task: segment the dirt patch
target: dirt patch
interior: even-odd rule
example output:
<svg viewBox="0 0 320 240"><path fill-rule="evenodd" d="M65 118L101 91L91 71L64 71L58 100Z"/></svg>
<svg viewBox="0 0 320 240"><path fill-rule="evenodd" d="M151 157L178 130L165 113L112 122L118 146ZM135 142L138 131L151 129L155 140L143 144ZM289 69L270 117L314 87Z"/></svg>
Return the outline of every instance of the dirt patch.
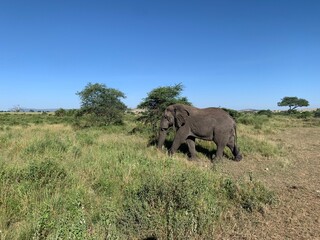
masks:
<svg viewBox="0 0 320 240"><path fill-rule="evenodd" d="M320 239L320 149L320 128L316 128L297 127L287 129L271 135L270 138L274 141L283 145L287 152L286 156L275 159L269 158L253 158L247 157L240 163L229 161L224 161L220 166L226 174L230 175L237 179L252 176L257 180L262 182L270 189L276 192L278 200L276 205L264 210L262 213L251 214L247 214L239 212L239 216L225 216L225 226L221 230L219 237L221 239Z"/></svg>

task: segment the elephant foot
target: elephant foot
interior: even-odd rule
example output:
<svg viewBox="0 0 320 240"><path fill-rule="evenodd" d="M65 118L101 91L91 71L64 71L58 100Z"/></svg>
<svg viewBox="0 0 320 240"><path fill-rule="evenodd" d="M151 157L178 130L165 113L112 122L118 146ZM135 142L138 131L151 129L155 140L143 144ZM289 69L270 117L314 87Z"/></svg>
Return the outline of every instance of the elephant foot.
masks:
<svg viewBox="0 0 320 240"><path fill-rule="evenodd" d="M212 158L212 162L215 162L222 161L223 157L220 157L213 154Z"/></svg>
<svg viewBox="0 0 320 240"><path fill-rule="evenodd" d="M242 159L242 155L240 154L238 154L235 158L234 160L237 161L241 161Z"/></svg>
<svg viewBox="0 0 320 240"><path fill-rule="evenodd" d="M174 153L175 152L170 149L168 152L168 154L171 158L173 155Z"/></svg>
<svg viewBox="0 0 320 240"><path fill-rule="evenodd" d="M190 161L199 161L199 159L195 156L189 156L188 159Z"/></svg>

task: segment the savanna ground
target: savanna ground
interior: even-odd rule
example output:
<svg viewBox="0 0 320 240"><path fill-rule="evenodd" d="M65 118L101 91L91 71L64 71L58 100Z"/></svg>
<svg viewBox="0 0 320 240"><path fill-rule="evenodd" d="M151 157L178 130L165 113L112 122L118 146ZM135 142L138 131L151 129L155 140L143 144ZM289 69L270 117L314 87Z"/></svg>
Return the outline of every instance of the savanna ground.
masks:
<svg viewBox="0 0 320 240"><path fill-rule="evenodd" d="M44 114L27 115L0 114L0 239L260 239L320 239L319 217L320 213L320 180L319 176L320 162L320 120L310 117L303 119L287 116L274 116L270 117L249 115L239 118L238 131L238 140L244 159L240 162L235 162L228 159L230 153L226 151L226 158L213 164L207 156L215 149L212 143L201 141L197 142L199 161L189 162L181 151L172 158L152 146L147 148L150 133L143 131L131 132L132 128L142 129L132 115L127 115L124 126L112 126L101 128L75 129L72 125L72 118L61 118Z"/></svg>
<svg viewBox="0 0 320 240"><path fill-rule="evenodd" d="M280 119L272 121L257 132L255 138L262 139L280 146L282 153L276 156L264 157L256 156L253 154L248 155L241 164L236 165L229 161L225 161L221 166L221 171L238 179L246 175L250 174L276 193L277 199L277 204L265 208L262 214L255 214L255 216L242 215L241 220L233 217L227 216L227 222L231 217L231 222L235 222L233 226L228 223L228 230L223 232L221 239L320 239L320 180L319 176L320 170L320 131L319 122L315 122L295 119ZM248 129L241 126L239 132L245 136L249 134Z"/></svg>

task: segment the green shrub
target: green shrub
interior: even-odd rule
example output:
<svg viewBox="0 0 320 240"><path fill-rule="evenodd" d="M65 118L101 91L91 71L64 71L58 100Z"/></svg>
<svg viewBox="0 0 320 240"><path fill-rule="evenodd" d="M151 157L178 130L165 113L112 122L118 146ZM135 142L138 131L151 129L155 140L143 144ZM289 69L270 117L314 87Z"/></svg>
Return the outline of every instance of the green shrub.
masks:
<svg viewBox="0 0 320 240"><path fill-rule="evenodd" d="M58 116L50 114L30 113L19 114L15 113L7 113L3 114L0 114L0 125L9 126L19 125L22 126L29 126L32 124L57 124L61 123L65 124L69 124L73 121L74 117L72 116Z"/></svg>
<svg viewBox="0 0 320 240"><path fill-rule="evenodd" d="M237 122L237 120L242 114L238 111L231 109L224 108L222 109L229 113L232 118L234 118Z"/></svg>
<svg viewBox="0 0 320 240"><path fill-rule="evenodd" d="M9 239L32 239L34 231L34 216L37 215L37 211L44 206L48 207L56 192L63 192L68 182L68 175L64 168L54 161L47 160L49 161L31 162L21 168L14 168L10 167L5 164L1 164L0 171L0 206L0 228ZM35 224L40 224L38 233L41 233L35 239L44 239L46 235L51 231L43 228L43 223L48 218L47 213L41 211L42 219ZM21 223L24 223L24 227L20 230L17 226ZM53 222L50 226L53 228Z"/></svg>
<svg viewBox="0 0 320 240"><path fill-rule="evenodd" d="M311 118L313 114L311 113L313 112L305 111L303 112L299 112L295 114L296 117L300 119L307 119Z"/></svg>
<svg viewBox="0 0 320 240"><path fill-rule="evenodd" d="M52 128L42 125L27 129L13 127L0 131L0 220L1 238L8 239L140 239L151 237L162 239L214 239L222 217L228 212L239 211L255 212L274 202L274 195L261 184L254 181L237 181L223 175L217 170L181 160L178 153L176 158L169 158L152 148L146 148L147 138L146 133L128 134L131 124L121 126L112 126L74 131L70 127L62 126ZM267 141L267 147L263 149L262 142L252 138L240 136L239 142L244 154L257 154L271 156L281 149ZM36 115L42 119L43 115Z"/></svg>
<svg viewBox="0 0 320 240"><path fill-rule="evenodd" d="M240 123L246 125L251 125L255 127L257 129L261 129L265 122L266 123L269 119L268 117L264 115L248 114L244 114L238 118L238 123Z"/></svg>
<svg viewBox="0 0 320 240"><path fill-rule="evenodd" d="M119 232L130 238L136 239L140 239L148 237L153 237L161 239L191 239L214 238L215 225L222 213L226 208L237 206L250 212L259 211L266 204L272 204L275 198L274 194L265 188L262 184L254 182L243 182L239 183L232 180L224 178L211 171L206 171L199 169L181 169L171 166L167 171L158 173L154 171L145 174L139 183L129 185L125 189L122 207L118 214L118 218L117 223Z"/></svg>
<svg viewBox="0 0 320 240"><path fill-rule="evenodd" d="M243 136L239 138L238 137L239 144L241 148L241 151L245 154L258 154L264 157L269 157L280 156L283 152L283 150L281 146L265 140L260 140L249 137Z"/></svg>
<svg viewBox="0 0 320 240"><path fill-rule="evenodd" d="M118 220L120 230L127 236L131 236L134 238L144 238L150 236L155 236L159 238L187 239L203 236L212 236L214 225L211 223L218 219L221 208L216 202L217 198L216 193L212 179L199 171L190 171L188 172L176 171L169 174L147 174L138 186L127 186L124 197L123 210Z"/></svg>
<svg viewBox="0 0 320 240"><path fill-rule="evenodd" d="M316 111L314 111L314 117L319 118L320 118L320 108L316 109Z"/></svg>
<svg viewBox="0 0 320 240"><path fill-rule="evenodd" d="M270 117L274 114L273 113L272 111L268 109L269 110L261 110L256 113L259 115L265 115L269 117Z"/></svg>
<svg viewBox="0 0 320 240"><path fill-rule="evenodd" d="M250 175L250 181L244 182L245 181L239 182L235 182L229 178L223 179L221 188L224 189L226 196L231 200L235 202L235 204L239 204L242 208L249 212L253 212L254 210L261 211L265 205L270 205L275 203L276 199L275 194L271 191L267 189L259 182L253 181Z"/></svg>
<svg viewBox="0 0 320 240"><path fill-rule="evenodd" d="M67 175L66 171L59 165L55 162L50 160L46 161L38 162L31 162L27 168L23 170L22 171L20 175L21 179L19 180L31 181L29 182L37 184L37 186L41 187L50 185L54 185L58 182L65 179Z"/></svg>
<svg viewBox="0 0 320 240"><path fill-rule="evenodd" d="M138 118L138 122L139 121L148 126L150 129L151 136L150 137L150 143L155 143L155 136L157 136L160 121L165 109L170 105L179 103L182 104L191 105L191 104L186 97L182 97L180 96L184 86L180 83L173 86L158 87L149 92L147 97L143 99L143 100L138 106L138 108L145 109Z"/></svg>
<svg viewBox="0 0 320 240"><path fill-rule="evenodd" d="M123 123L124 114L127 108L125 104L120 100L126 97L125 94L118 90L111 88L107 88L105 84L92 83L88 83L86 87L81 91L76 93L78 94L81 100L81 109L77 112L77 116L83 118L82 121L87 124L83 127L99 126L103 126L115 124L119 124ZM82 125L77 124L81 127Z"/></svg>
<svg viewBox="0 0 320 240"><path fill-rule="evenodd" d="M67 152L71 144L70 142L69 142L65 139L56 135L51 135L47 134L45 138L41 139L36 139L32 141L31 142L24 150L22 153L24 157L25 156L31 158L40 157L44 155L47 155L52 157L52 158L61 156L66 152Z"/></svg>
<svg viewBox="0 0 320 240"><path fill-rule="evenodd" d="M66 115L66 110L61 108L55 111L55 116L62 117Z"/></svg>

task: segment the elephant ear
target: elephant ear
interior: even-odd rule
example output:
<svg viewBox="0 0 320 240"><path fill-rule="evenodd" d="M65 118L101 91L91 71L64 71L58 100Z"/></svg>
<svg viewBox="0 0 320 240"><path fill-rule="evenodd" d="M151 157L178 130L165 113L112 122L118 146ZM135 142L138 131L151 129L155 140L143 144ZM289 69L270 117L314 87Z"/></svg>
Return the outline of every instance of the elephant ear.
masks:
<svg viewBox="0 0 320 240"><path fill-rule="evenodd" d="M187 110L183 108L184 109L175 109L175 113L176 123L178 127L179 128L184 125L185 125L186 122L189 115L190 115L188 111Z"/></svg>

